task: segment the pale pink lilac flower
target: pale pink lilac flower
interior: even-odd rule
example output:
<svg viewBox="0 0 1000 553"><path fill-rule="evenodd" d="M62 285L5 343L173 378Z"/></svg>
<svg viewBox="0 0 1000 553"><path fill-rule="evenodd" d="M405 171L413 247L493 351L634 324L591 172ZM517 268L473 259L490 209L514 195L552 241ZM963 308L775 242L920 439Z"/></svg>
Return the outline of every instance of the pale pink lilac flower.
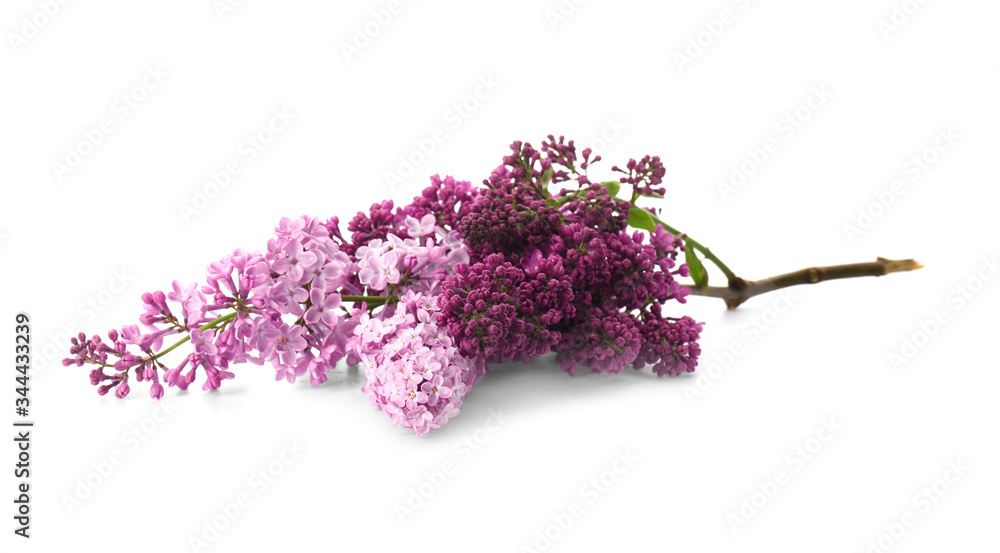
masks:
<svg viewBox="0 0 1000 553"><path fill-rule="evenodd" d="M422 237L431 234L435 231L436 219L433 213L428 213L419 220L411 216L407 216L404 222L411 237Z"/></svg>
<svg viewBox="0 0 1000 553"><path fill-rule="evenodd" d="M372 405L381 408L394 422L412 430L419 436L444 425L452 417L458 414L462 401L471 387L485 372L485 364L470 361L460 355L452 340L443 329L433 323L435 306L425 309L428 304L420 294L409 293L396 307L396 311L383 320L377 317L362 318L355 332L354 348L363 365L367 381L362 390L369 395Z"/></svg>
<svg viewBox="0 0 1000 553"><path fill-rule="evenodd" d="M369 286L372 290L379 291L385 290L389 284L396 284L400 281L401 275L398 267L399 257L395 251L389 251L381 254L376 250L372 249L366 252L367 256L358 263L362 267L359 273L359 278L362 284Z"/></svg>

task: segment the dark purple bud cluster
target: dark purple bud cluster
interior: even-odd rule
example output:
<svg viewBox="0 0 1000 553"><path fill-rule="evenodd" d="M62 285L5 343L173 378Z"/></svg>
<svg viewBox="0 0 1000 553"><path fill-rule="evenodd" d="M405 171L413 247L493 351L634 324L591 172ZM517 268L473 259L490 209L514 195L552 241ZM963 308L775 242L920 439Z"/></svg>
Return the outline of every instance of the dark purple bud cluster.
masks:
<svg viewBox="0 0 1000 553"><path fill-rule="evenodd" d="M562 216L558 208L549 204L534 186L525 184L523 177L514 177L515 170L524 175L524 169L520 167L501 167L494 171L489 180L485 181L488 188L460 221L458 229L474 261L482 260L488 255L495 253L511 256L519 254L532 245L543 243L554 234L562 223Z"/></svg>
<svg viewBox="0 0 1000 553"><path fill-rule="evenodd" d="M480 193L479 189L472 186L470 181L458 181L451 176L441 179L439 175L433 175L431 179L431 185L424 190L421 195L416 197L411 204L404 209L405 214L420 219L428 213L433 214L437 217L438 224L448 230L454 230L463 217L470 212Z"/></svg>
<svg viewBox="0 0 1000 553"><path fill-rule="evenodd" d="M579 320L572 330L564 335L559 347L559 360L563 369L571 375L576 375L578 365L589 367L592 373L598 374L604 372L617 375L629 364L635 361L642 345L642 337L639 326L639 322L635 316L615 310L606 310L595 307Z"/></svg>
<svg viewBox="0 0 1000 553"><path fill-rule="evenodd" d="M445 280L440 301L439 323L450 331L465 356L482 357L493 363L511 360L529 361L536 356L556 350L565 369L574 374L578 365L586 365L596 372L620 372L625 365L641 366L652 364L656 373L675 375L695 368L699 352L696 341L701 327L688 319L664 319L659 315L663 303L673 299L684 303L686 291L674 278L688 275L688 266L677 262L685 243L659 226L651 233L627 231L632 203L614 197L619 183L593 184L584 171L600 158L585 150L579 159L574 144L550 135L539 151L527 143L515 142L501 165L484 182L486 187L459 222L457 230L468 248L472 265L459 265L455 274ZM622 182L633 185L638 194L663 194L653 186L660 184L666 171L658 157L647 156L640 161L630 160ZM574 180L579 187L549 193L550 184Z"/></svg>
<svg viewBox="0 0 1000 553"><path fill-rule="evenodd" d="M641 328L643 343L635 363L636 368L641 368L647 364L651 364L654 373L660 376L665 375L674 376L694 371L701 351L697 342L704 323L698 323L688 315L678 319L670 318L662 318L659 314L659 303L654 308L649 311L656 313L647 316Z"/></svg>
<svg viewBox="0 0 1000 553"><path fill-rule="evenodd" d="M665 187L656 187L661 183L666 171L664 165L658 156L647 156L638 161L631 159L624 170L615 165L612 170L626 175L620 179L620 183L632 185L638 195L662 197L665 193Z"/></svg>

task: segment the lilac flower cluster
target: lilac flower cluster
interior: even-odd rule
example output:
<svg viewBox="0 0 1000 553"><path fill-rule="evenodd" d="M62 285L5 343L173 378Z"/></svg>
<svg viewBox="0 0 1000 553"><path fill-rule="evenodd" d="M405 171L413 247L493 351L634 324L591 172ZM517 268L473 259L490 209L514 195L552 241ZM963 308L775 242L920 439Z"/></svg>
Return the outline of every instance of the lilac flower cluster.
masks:
<svg viewBox="0 0 1000 553"><path fill-rule="evenodd" d="M518 167L510 168L502 166L495 170L487 182L489 187L458 224L459 233L473 255L474 259L478 261L493 253L511 255L522 251L528 244L539 243L556 232L562 222L560 211L539 195L538 191L518 185L514 175L524 170Z"/></svg>
<svg viewBox="0 0 1000 553"><path fill-rule="evenodd" d="M700 354L700 347L697 341L702 329L702 324L687 316L680 318L665 318L660 315L660 307L657 303L650 315L644 322L641 328L643 341L635 363L636 368L643 368L647 363L653 365L653 372L659 376L677 376L686 372L693 372L697 364L697 359Z"/></svg>
<svg viewBox="0 0 1000 553"><path fill-rule="evenodd" d="M559 258L543 259L539 249L533 256L523 259L524 267L516 267L501 254L491 254L481 262L470 265L464 263L456 266L454 275L446 279L439 301L441 312L438 320L458 342L463 354L470 357L482 358L491 363L500 363L516 359L527 363L536 356L548 353L560 340L560 332L554 328L563 321L575 315L574 296L571 280L565 273Z"/></svg>
<svg viewBox="0 0 1000 553"><path fill-rule="evenodd" d="M518 141L481 187L449 177L432 176L430 185L408 205L398 207L389 199L350 219L345 237L338 217L282 219L264 251L237 250L208 266L205 284L173 282L171 290L145 293L139 323L110 330L105 336L75 336L63 365L92 366L90 380L102 396L112 390L119 399L131 393L130 382L148 382L151 397L162 398L165 386L186 389L200 379L204 390L215 390L235 375L232 366L247 362L274 367L276 379L293 383L305 376L316 387L342 362L363 365L367 381L362 391L395 422L421 435L440 427L457 414L470 389L487 371L490 364L522 361L553 352L570 375L582 366L596 373L620 373L625 366L651 366L658 376L694 371L700 351L697 341L703 326L691 319L663 317L663 306L672 299L684 303L687 291L675 278L688 276L688 265L677 262L685 241L658 226L650 233L628 231L637 196L662 194L663 164L654 156L628 162L620 183L591 183L587 172L600 158L587 149L578 156L573 142L550 135L538 149ZM621 183L633 186L632 202L615 197ZM550 187L562 183L571 186L552 193Z"/></svg>
<svg viewBox="0 0 1000 553"><path fill-rule="evenodd" d="M660 197L662 198L666 191L664 187L658 187L666 173L665 167L658 156L647 156L638 161L631 159L624 170L617 166L613 166L612 170L626 175L619 180L623 184L629 184L633 186L637 195Z"/></svg>
<svg viewBox="0 0 1000 553"><path fill-rule="evenodd" d="M637 317L615 310L605 310L599 307L593 309L563 337L559 347L559 359L564 370L571 375L576 375L578 364L589 367L594 374L604 373L619 374L625 366L635 361L642 346L642 338Z"/></svg>
<svg viewBox="0 0 1000 553"><path fill-rule="evenodd" d="M158 398L163 393L161 381L184 390L204 372L203 390L213 390L235 375L227 369L234 363L273 364L277 379L291 382L308 373L312 384L324 383L327 373L347 354L346 343L353 324L340 315L341 289L347 284L356 264L330 236L329 231L314 218L304 217L294 220L282 219L264 253L239 250L209 265L205 286L174 282L170 293L159 291L142 295L145 311L139 319L145 330L133 324L108 332L109 345L99 336L79 338L71 351L75 357L63 360L64 365L89 363L97 365L91 376L92 383L109 382L98 389L101 394L114 387L119 398L129 394L128 380L131 372L138 381L152 381L151 395ZM163 356L188 340L191 344L190 350L177 364L166 366ZM160 352L164 337L181 334L178 344Z"/></svg>
<svg viewBox="0 0 1000 553"><path fill-rule="evenodd" d="M688 276L688 266L677 261L685 242L658 226L649 234L627 231L632 203L615 198L609 186L591 182L585 171L600 158L585 150L580 170L574 144L549 136L540 150L519 141L511 145L512 152L484 183L486 190L458 226L474 264L456 266L455 273L443 283L439 321L457 341L464 356L483 357L492 363L515 359L525 361L555 350L565 370L574 375L579 364L590 367L593 372L617 373L630 364L638 368L651 363L657 375L694 371L699 353L696 342L701 326L692 323L665 324L659 314L662 304L673 299L684 303L687 292L675 278ZM635 196L661 192L653 187L661 183L665 170L658 157L646 157L638 162L630 160L624 183L633 185ZM550 194L548 188L552 182L576 182L577 187Z"/></svg>
<svg viewBox="0 0 1000 553"><path fill-rule="evenodd" d="M464 398L475 382L486 373L486 365L482 359L468 358L460 354L449 334L435 324L435 314L439 311L436 298L411 291L405 294L393 308L386 311L381 318L363 314L355 331L354 350L363 365L367 383L362 389L369 397L373 406L380 408L397 423L413 430L418 436L440 427L457 414Z"/></svg>

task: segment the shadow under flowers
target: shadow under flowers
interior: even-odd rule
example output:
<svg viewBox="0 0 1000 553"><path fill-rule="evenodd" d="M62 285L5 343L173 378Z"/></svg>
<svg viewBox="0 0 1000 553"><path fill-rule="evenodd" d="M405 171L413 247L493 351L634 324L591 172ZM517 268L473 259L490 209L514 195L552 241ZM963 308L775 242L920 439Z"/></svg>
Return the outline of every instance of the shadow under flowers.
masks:
<svg viewBox="0 0 1000 553"><path fill-rule="evenodd" d="M570 376L562 370L554 353L537 358L529 364L513 362L492 366L490 370L473 388L463 402L461 413L442 428L428 434L423 439L432 439L436 436L454 438L478 429L496 409L519 419L543 409L567 409L566 403L592 403L606 398L610 400L616 396L638 388L661 387L673 388L682 386L697 373L678 377L658 377L647 367L641 371L627 368L620 374L591 374L586 367L581 367L576 376ZM328 381L318 386L313 387L305 377L294 383L297 393L306 392L321 394L353 394L368 404L368 398L360 391L366 380L360 367L342 365L328 374ZM566 412L567 418L578 418L582 415L575 407ZM400 437L412 438L412 431L400 428ZM372 409L372 416L384 416L376 409Z"/></svg>
<svg viewBox="0 0 1000 553"><path fill-rule="evenodd" d="M620 374L591 374L586 367L579 368L576 376L570 376L562 370L553 353L538 358L527 364L513 362L494 366L473 388L463 402L460 415L452 419L447 425L427 436L458 436L478 429L494 410L500 410L514 418L527 417L541 410L554 409L570 409L565 413L568 420L595 415L589 407L587 413L581 413L577 407L568 407L567 403L592 405L639 388L660 387L680 388L696 374L673 377L658 377L647 367L641 371L627 368Z"/></svg>

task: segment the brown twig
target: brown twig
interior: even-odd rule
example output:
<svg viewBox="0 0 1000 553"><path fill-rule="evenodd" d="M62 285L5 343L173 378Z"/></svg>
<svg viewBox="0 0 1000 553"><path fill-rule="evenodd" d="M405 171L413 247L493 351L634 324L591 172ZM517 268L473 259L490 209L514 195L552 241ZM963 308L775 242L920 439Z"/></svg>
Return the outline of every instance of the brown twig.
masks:
<svg viewBox="0 0 1000 553"><path fill-rule="evenodd" d="M891 273L918 270L923 266L914 260L891 260L879 258L874 262L859 263L821 267L812 267L756 281L750 281L739 278L731 281L728 287L716 287L710 286L702 289L694 285L686 285L693 295L722 298L729 309L735 309L748 299L755 296L787 287L805 284L810 284L839 279L869 276L883 276Z"/></svg>

